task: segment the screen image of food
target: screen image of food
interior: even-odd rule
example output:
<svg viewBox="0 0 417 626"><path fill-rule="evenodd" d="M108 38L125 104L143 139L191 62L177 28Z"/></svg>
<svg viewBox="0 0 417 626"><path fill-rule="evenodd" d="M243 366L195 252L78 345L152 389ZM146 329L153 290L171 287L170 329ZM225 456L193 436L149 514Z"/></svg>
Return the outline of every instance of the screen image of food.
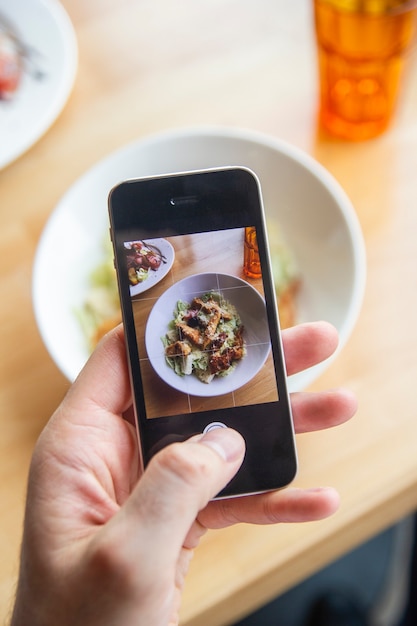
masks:
<svg viewBox="0 0 417 626"><path fill-rule="evenodd" d="M88 352L92 351L103 336L122 321L116 275L114 267L112 244L106 232L102 240L101 260L93 268L89 276L85 297L75 312L83 334ZM301 281L298 266L292 250L288 246L278 224L269 220L268 229L273 275L278 304L281 329L293 326L297 321L297 299ZM146 289L157 281L163 273L170 269L174 253L172 246L167 239L151 240L125 243L127 256L133 243L139 243L144 254L138 256L147 256L148 252L157 259L133 259L128 265L131 277L129 281L132 295ZM235 269L243 276L241 267ZM222 271L230 271L226 264ZM246 280L251 283L250 277L246 276ZM131 266L135 271L134 275Z"/></svg>
<svg viewBox="0 0 417 626"><path fill-rule="evenodd" d="M278 397L263 290L262 276L251 278L244 273L244 228L184 235L150 240L125 242L126 260L147 417L153 418L277 401Z"/></svg>
<svg viewBox="0 0 417 626"><path fill-rule="evenodd" d="M217 290L211 290L200 295L193 296L189 303L179 299L174 308L173 318L168 325L168 331L162 339L165 349L165 358L168 364L178 376L194 375L202 382L209 384L217 377L227 376L232 373L237 362L246 356L246 349L244 337L244 328L236 307L230 302Z"/></svg>

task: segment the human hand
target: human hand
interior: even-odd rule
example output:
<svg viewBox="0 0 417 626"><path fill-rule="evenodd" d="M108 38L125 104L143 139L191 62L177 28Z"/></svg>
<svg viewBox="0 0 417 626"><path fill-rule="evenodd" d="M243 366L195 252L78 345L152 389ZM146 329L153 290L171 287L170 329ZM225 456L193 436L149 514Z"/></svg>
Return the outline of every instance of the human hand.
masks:
<svg viewBox="0 0 417 626"><path fill-rule="evenodd" d="M124 626L139 625L165 626L177 624L181 591L192 552L208 528L221 528L238 522L269 523L317 520L332 514L338 507L338 494L331 488L297 489L289 488L276 492L227 500L210 501L236 473L243 459L245 441L231 429L220 429L165 448L153 458L143 475L139 477L138 454L134 429L122 416L132 404L122 330L119 326L104 339L45 428L35 448L30 472L20 574L12 626L79 626ZM292 405L296 432L303 432L330 427L348 420L356 411L356 400L348 391L339 390L329 392L292 394ZM337 332L325 322L295 327L282 333L288 373L292 374L321 361L332 354L337 344Z"/></svg>

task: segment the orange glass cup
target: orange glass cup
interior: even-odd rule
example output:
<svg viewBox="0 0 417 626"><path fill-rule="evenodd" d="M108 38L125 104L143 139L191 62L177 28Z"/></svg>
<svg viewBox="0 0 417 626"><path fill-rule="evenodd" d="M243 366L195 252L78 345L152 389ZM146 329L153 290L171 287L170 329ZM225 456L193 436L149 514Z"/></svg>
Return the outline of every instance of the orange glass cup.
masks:
<svg viewBox="0 0 417 626"><path fill-rule="evenodd" d="M245 275L251 278L258 278L262 275L260 258L259 254L256 231L255 227L245 227L244 244L244 259L243 270Z"/></svg>
<svg viewBox="0 0 417 626"><path fill-rule="evenodd" d="M389 125L395 110L401 83L410 50L416 34L417 16L417 0L314 0L314 10L318 55L320 86L320 101L319 118L321 126L336 137L351 140L365 140L381 134Z"/></svg>

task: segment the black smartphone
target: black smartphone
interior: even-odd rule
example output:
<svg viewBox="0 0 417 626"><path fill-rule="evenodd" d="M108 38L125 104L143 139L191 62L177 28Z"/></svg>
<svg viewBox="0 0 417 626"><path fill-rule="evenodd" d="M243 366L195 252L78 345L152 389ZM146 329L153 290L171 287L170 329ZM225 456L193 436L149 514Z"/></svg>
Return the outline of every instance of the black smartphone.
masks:
<svg viewBox="0 0 417 626"><path fill-rule="evenodd" d="M260 186L257 176L245 167L222 168L129 180L119 184L111 190L109 197L110 224L129 362L135 414L143 467L164 446L214 428L231 427L240 432L246 441L246 455L239 472L217 497L227 497L282 488L294 479L297 464L291 410L287 388L275 293L269 258L267 236Z"/></svg>

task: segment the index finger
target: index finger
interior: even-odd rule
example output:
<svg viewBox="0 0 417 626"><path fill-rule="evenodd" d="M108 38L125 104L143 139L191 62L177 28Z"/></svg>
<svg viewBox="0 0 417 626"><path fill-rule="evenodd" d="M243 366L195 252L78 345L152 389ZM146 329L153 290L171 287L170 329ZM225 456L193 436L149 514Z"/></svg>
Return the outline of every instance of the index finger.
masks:
<svg viewBox="0 0 417 626"><path fill-rule="evenodd" d="M315 521L323 519L331 515L337 510L340 500L337 491L331 487L320 487L308 489L291 488L244 497L212 501L198 514L198 520L203 527L213 529L224 528L239 523L247 523L259 525Z"/></svg>
<svg viewBox="0 0 417 626"><path fill-rule="evenodd" d="M338 333L334 326L327 322L321 321L320 322L306 323L302 324L286 329L282 333L282 339L287 371L287 375L292 375L317 364L323 361L332 355L335 351L338 345Z"/></svg>

